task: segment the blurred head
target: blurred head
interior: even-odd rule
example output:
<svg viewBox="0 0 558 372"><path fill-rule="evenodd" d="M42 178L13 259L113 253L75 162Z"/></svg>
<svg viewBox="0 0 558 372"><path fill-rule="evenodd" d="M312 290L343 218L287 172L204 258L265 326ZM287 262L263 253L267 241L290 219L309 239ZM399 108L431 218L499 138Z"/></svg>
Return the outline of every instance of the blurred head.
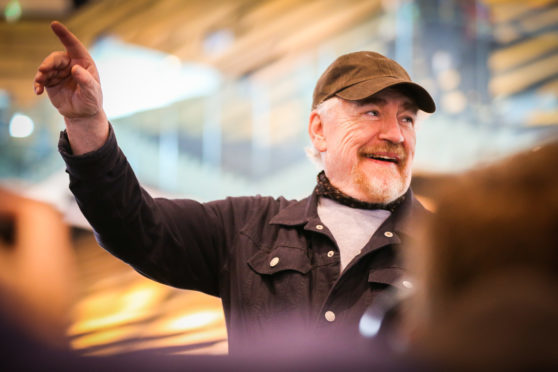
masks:
<svg viewBox="0 0 558 372"><path fill-rule="evenodd" d="M314 91L313 102L313 110L310 116L309 132L314 149L318 152L327 177L333 185L353 198L372 203L389 203L404 194L410 185L412 163L415 151L415 121L419 109L429 112L435 111L434 102L428 93L417 84L412 82L404 69L394 61L376 53L370 52L357 52L342 56L332 63L320 78Z"/></svg>
<svg viewBox="0 0 558 372"><path fill-rule="evenodd" d="M473 288L478 288L490 278L504 274L508 279L507 286L514 286L512 273L530 273L547 278L546 282L558 284L558 178L558 173L554 171L558 166L558 143L552 143L537 150L522 153L489 167L467 173L456 178L454 183L448 187L438 201L436 212L424 231L425 235L421 243L408 249L408 263L412 268L419 287L413 309L427 326L438 321L447 309L460 296Z"/></svg>

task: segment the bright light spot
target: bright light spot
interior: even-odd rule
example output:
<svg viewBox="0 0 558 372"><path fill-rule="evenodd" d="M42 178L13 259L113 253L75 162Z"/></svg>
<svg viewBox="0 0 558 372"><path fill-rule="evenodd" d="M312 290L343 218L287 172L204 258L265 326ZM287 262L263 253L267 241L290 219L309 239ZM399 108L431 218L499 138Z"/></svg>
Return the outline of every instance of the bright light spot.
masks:
<svg viewBox="0 0 558 372"><path fill-rule="evenodd" d="M12 0L5 6L4 11L4 15L7 22L14 22L18 20L21 16L22 15L22 11L20 3L16 0Z"/></svg>
<svg viewBox="0 0 558 372"><path fill-rule="evenodd" d="M456 114L460 113L464 111L467 105L467 99L465 95L460 91L453 91L443 95L441 101L441 105L444 110L445 111L452 114Z"/></svg>
<svg viewBox="0 0 558 372"><path fill-rule="evenodd" d="M378 318L367 313L365 313L362 317L359 324L359 330L361 335L365 337L370 338L376 336L381 326L381 320Z"/></svg>
<svg viewBox="0 0 558 372"><path fill-rule="evenodd" d="M159 302L166 292L159 286L154 285L150 283L146 284L142 282L133 286L125 291L114 291L93 296L88 297L81 303L77 312L77 318L75 322L69 330L70 334L75 334L96 331L100 329L108 327L121 326L126 323L144 319L152 311L154 306Z"/></svg>
<svg viewBox="0 0 558 372"><path fill-rule="evenodd" d="M20 138L27 137L33 133L34 129L34 124L31 118L26 115L19 113L15 113L11 119L9 125L9 132L12 137L16 137Z"/></svg>
<svg viewBox="0 0 558 372"><path fill-rule="evenodd" d="M204 311L202 312L186 315L173 319L167 323L166 328L170 331L184 331L205 326L214 322L221 319L221 313L216 311Z"/></svg>
<svg viewBox="0 0 558 372"><path fill-rule="evenodd" d="M436 52L432 55L432 66L435 71L441 71L452 68L453 63L451 53L444 51L441 50Z"/></svg>
<svg viewBox="0 0 558 372"><path fill-rule="evenodd" d="M104 110L111 119L130 115L139 112L163 107L178 101L201 96L206 96L216 92L219 86L220 76L216 70L205 65L190 63L182 63L178 57L149 49L124 43L114 38L108 37L96 43L90 51L98 67L103 88Z"/></svg>
<svg viewBox="0 0 558 372"><path fill-rule="evenodd" d="M449 91L457 89L461 81L461 76L459 72L455 69L450 68L442 71L438 75L438 83L442 90Z"/></svg>
<svg viewBox="0 0 558 372"><path fill-rule="evenodd" d="M157 298L158 300L158 289L154 287L145 287L143 288L139 287L125 294L123 299L123 303L126 304L124 311L127 312L132 312L142 310L154 303Z"/></svg>
<svg viewBox="0 0 558 372"><path fill-rule="evenodd" d="M412 289L413 288L413 284L409 281L407 280L403 280L402 283L403 286L408 289Z"/></svg>
<svg viewBox="0 0 558 372"><path fill-rule="evenodd" d="M180 58L174 55L168 55L168 56L164 58L164 62L171 68L178 69L176 70L180 69L182 64Z"/></svg>

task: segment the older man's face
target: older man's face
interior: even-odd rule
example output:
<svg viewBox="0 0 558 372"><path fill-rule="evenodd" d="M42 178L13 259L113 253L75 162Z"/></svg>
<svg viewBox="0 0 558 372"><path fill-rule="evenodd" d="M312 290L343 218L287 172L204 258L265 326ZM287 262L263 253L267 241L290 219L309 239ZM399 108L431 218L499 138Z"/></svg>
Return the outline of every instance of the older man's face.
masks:
<svg viewBox="0 0 558 372"><path fill-rule="evenodd" d="M418 107L408 97L394 89L386 89L363 101L356 102L343 100L335 97L325 102L322 107L312 113L309 128L314 146L321 152L325 172L331 183L345 193L359 200L376 203L389 203L405 193L410 184L412 163L414 156L416 139L414 126Z"/></svg>

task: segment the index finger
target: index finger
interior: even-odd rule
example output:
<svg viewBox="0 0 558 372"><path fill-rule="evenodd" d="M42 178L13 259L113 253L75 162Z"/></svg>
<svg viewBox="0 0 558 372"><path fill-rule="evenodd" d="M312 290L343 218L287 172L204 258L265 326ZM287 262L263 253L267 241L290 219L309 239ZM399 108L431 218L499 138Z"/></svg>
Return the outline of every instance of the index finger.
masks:
<svg viewBox="0 0 558 372"><path fill-rule="evenodd" d="M53 21L51 24L51 28L64 46L70 58L90 58L89 53L86 48L76 36L67 29L64 25L57 21Z"/></svg>

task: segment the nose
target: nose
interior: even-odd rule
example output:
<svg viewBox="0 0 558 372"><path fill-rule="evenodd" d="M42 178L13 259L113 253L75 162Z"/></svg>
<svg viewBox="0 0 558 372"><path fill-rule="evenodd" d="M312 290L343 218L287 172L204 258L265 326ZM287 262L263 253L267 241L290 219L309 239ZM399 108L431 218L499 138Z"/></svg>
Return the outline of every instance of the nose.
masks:
<svg viewBox="0 0 558 372"><path fill-rule="evenodd" d="M380 130L379 138L383 140L391 142L395 144L403 143L404 139L400 125L396 116L390 116L385 118L382 122Z"/></svg>

